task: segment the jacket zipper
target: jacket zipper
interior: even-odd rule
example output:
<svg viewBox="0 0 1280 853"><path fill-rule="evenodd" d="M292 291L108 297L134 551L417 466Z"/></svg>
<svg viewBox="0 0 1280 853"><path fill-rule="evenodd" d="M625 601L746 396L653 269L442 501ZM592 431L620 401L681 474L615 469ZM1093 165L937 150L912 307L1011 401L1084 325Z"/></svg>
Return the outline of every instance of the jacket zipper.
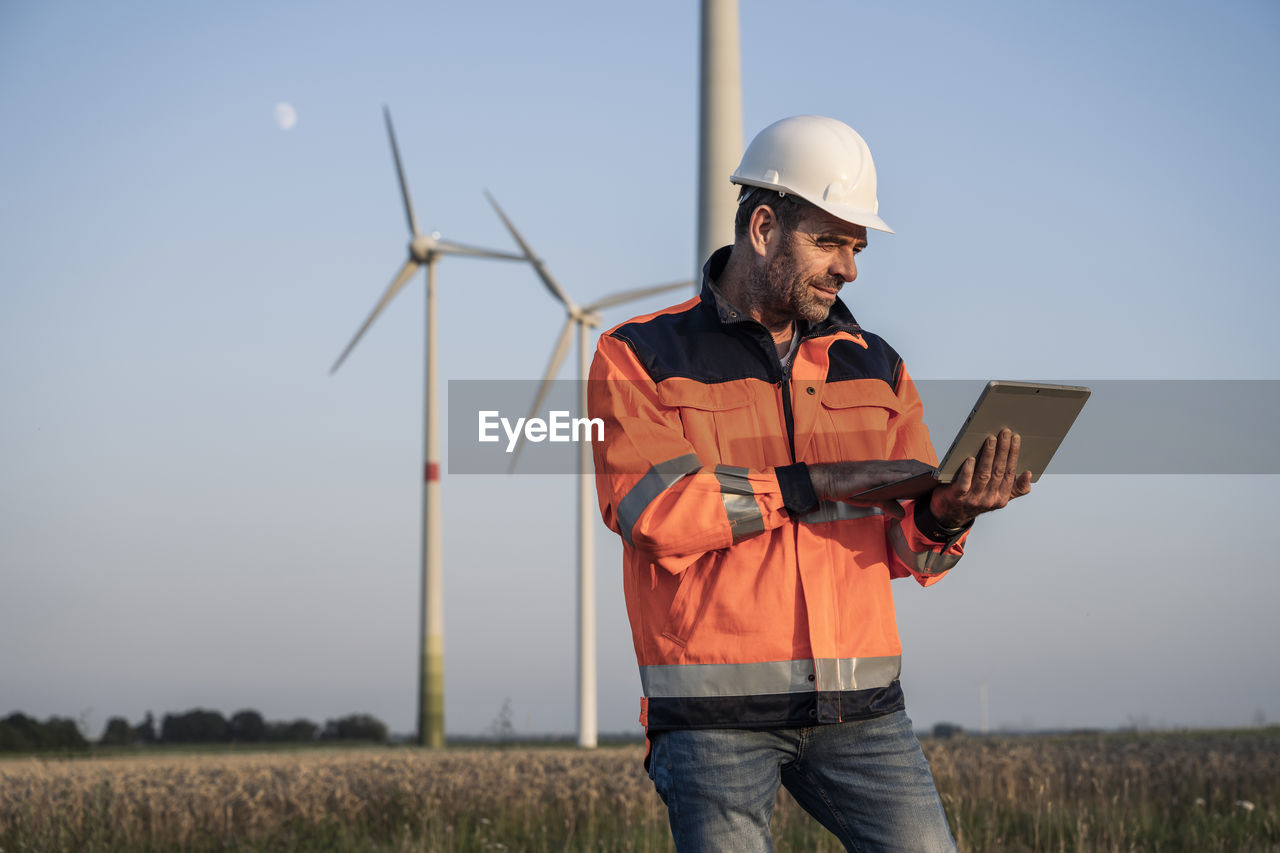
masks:
<svg viewBox="0 0 1280 853"><path fill-rule="evenodd" d="M822 336L811 329L802 334L790 362L784 368L774 352L775 358L778 362L783 378L777 383L782 395L785 423L787 431L790 457L793 464L798 461L795 445L794 424L794 416L790 397L791 377L791 370L798 355L800 347L806 340Z"/></svg>
<svg viewBox="0 0 1280 853"><path fill-rule="evenodd" d="M790 397L791 377L791 368L799 352L799 346L809 339L820 337L823 333L810 329L802 334L795 353L787 366L783 366L770 337L762 325L755 323L765 332L764 337L768 351L772 354L781 374L781 379L776 383L782 397L785 424L787 432L789 453L793 465L797 460L794 430L794 415Z"/></svg>
<svg viewBox="0 0 1280 853"><path fill-rule="evenodd" d="M782 397L785 423L787 432L790 457L793 464L797 461L796 456L794 429L794 419L790 396L790 371L789 367L783 370L783 377L778 384Z"/></svg>

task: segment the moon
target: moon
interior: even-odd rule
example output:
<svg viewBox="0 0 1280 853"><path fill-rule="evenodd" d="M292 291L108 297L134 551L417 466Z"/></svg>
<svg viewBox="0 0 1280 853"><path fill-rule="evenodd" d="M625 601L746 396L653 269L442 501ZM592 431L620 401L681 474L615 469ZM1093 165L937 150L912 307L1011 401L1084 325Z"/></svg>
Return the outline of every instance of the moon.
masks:
<svg viewBox="0 0 1280 853"><path fill-rule="evenodd" d="M297 111L292 105L286 102L281 102L276 105L274 109L274 114L275 122L281 130L287 131L292 129L297 124Z"/></svg>

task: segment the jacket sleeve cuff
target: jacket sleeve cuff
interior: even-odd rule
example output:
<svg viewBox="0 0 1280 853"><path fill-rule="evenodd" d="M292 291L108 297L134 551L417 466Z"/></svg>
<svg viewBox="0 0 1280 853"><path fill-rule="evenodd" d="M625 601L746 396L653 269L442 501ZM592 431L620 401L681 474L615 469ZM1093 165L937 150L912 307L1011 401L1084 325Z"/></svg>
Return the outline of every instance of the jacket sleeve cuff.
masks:
<svg viewBox="0 0 1280 853"><path fill-rule="evenodd" d="M923 535L934 542L945 543L951 543L972 526L972 521L962 526L954 528L945 527L935 518L930 509L930 502L926 494L914 501L913 516L916 529Z"/></svg>
<svg viewBox="0 0 1280 853"><path fill-rule="evenodd" d="M775 470L784 506L790 516L794 518L815 509L819 503L806 463L795 463L787 466L778 466Z"/></svg>

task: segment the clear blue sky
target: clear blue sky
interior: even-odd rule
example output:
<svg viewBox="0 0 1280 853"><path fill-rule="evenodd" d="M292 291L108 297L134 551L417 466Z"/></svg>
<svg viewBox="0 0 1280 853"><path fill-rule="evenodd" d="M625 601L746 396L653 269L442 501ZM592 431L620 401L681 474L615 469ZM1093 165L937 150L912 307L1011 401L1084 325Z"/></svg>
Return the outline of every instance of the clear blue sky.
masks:
<svg viewBox="0 0 1280 853"><path fill-rule="evenodd" d="M514 249L480 192L489 187L573 297L583 302L619 289L687 277L694 266L697 4L661 0L644 4L6 3L0 11L0 711L83 716L95 736L109 715L252 706L273 719L373 712L401 732L413 728L417 630L422 321L421 281L406 290L332 379L327 370L405 258L406 230L379 109L391 105L420 223L456 240ZM872 4L741 2L745 135L785 115L812 112L841 117L868 138L879 168L881 213L899 233L875 237L845 298L863 324L896 344L916 377L1077 379L1278 378L1276 236L1280 229L1280 12L1274 3ZM918 723L978 723L978 684L989 684L992 726L1230 725L1280 717L1279 559L1274 543L1277 477L1049 476L1026 501L980 523L965 561L938 587L898 589L908 709ZM509 697L519 731L571 731L574 725L573 484L569 477L445 477L447 717L450 732L483 732ZM446 259L439 267L443 379L538 378L564 315L526 267ZM619 583L620 546L601 525L598 540L601 730L636 730L639 688ZM283 131L272 114L281 101L297 108L297 126ZM661 302L613 309L611 324Z"/></svg>

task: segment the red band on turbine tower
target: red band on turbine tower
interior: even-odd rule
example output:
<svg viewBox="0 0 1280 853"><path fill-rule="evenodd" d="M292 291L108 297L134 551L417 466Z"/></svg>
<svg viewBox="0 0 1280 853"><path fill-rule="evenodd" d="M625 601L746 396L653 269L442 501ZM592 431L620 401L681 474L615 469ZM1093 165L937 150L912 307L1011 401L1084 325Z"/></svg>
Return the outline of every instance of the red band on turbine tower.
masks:
<svg viewBox="0 0 1280 853"><path fill-rule="evenodd" d="M427 482L437 482L439 479L439 467L438 463L432 462L427 462L424 466L424 480Z"/></svg>

